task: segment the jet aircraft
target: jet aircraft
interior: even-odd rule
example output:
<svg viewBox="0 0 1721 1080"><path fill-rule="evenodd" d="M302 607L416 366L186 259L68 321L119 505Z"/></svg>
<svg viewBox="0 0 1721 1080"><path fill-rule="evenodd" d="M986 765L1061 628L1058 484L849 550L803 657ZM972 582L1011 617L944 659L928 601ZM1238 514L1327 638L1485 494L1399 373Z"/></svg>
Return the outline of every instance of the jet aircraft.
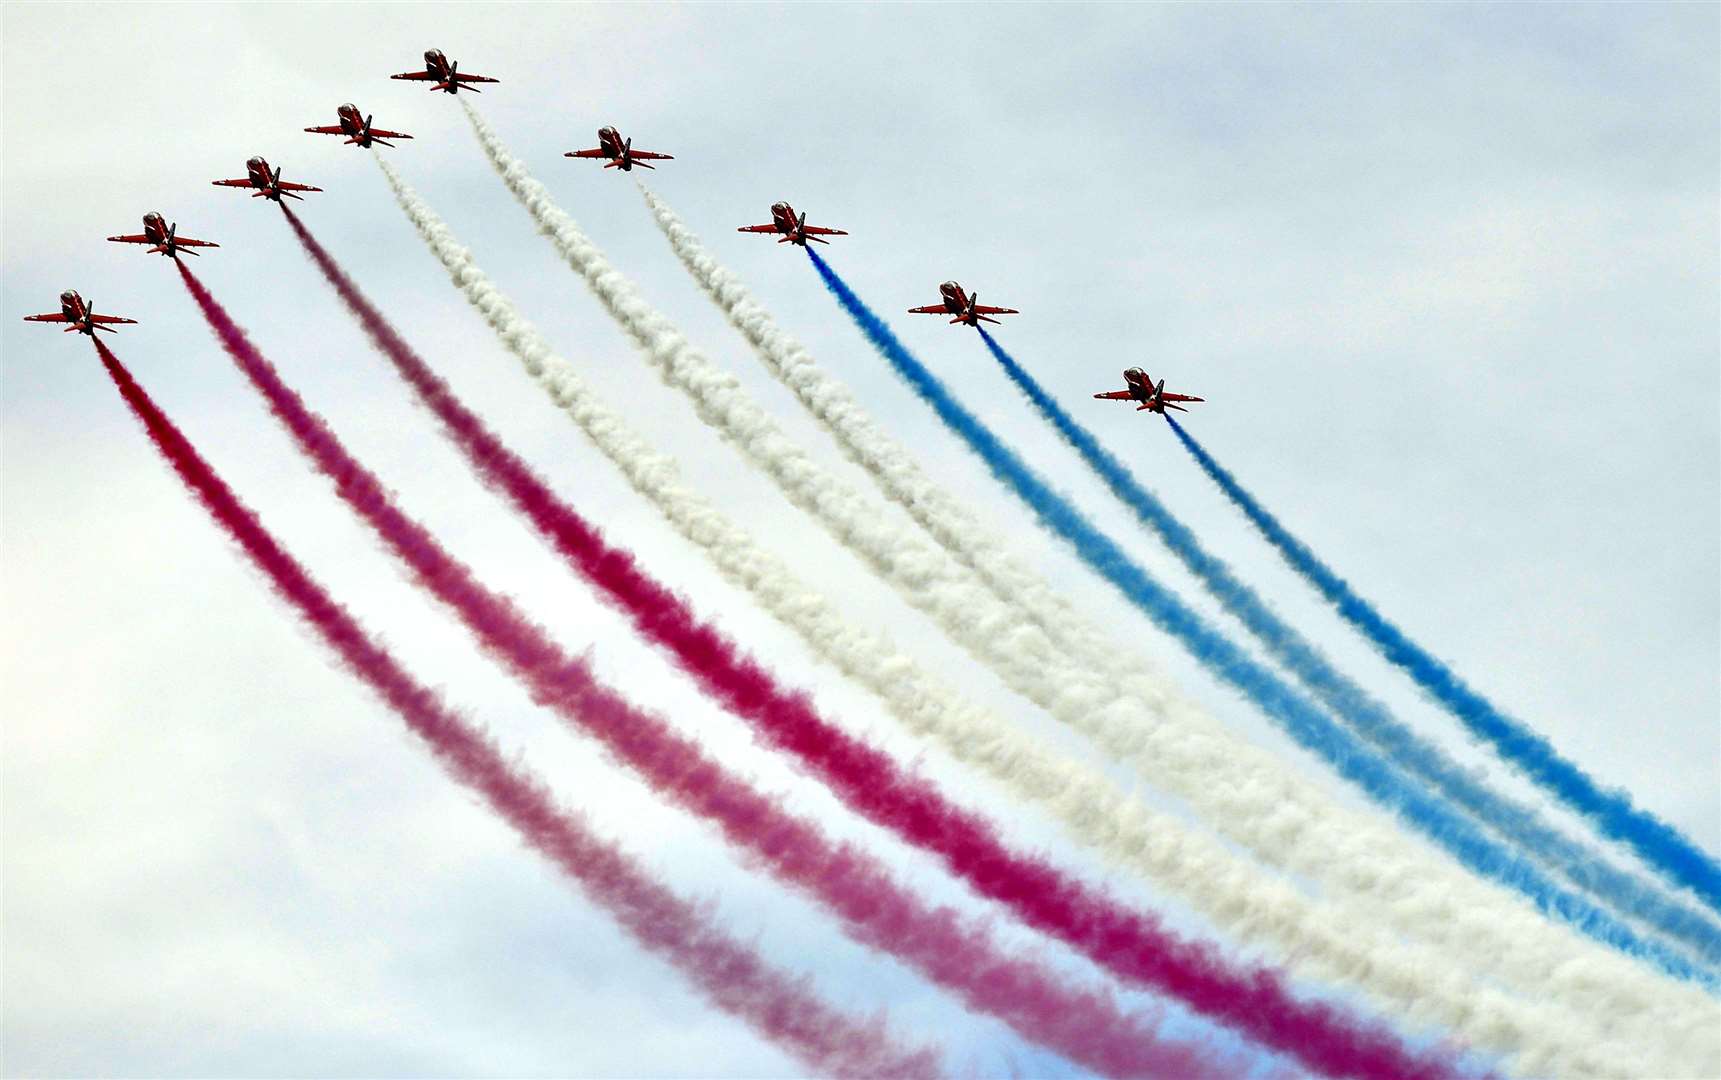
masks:
<svg viewBox="0 0 1721 1080"><path fill-rule="evenodd" d="M81 332L94 338L97 329L116 333L109 324L135 324L136 320L124 317L96 315L91 306L74 290L66 290L60 294L61 311L57 313L26 316L23 320L47 323L66 323L65 332Z"/></svg>
<svg viewBox="0 0 1721 1080"><path fill-rule="evenodd" d="M848 235L844 230L807 226L804 212L797 217L791 206L785 202L776 202L771 208L773 220L771 224L741 227L736 231L756 233L781 233L778 243L789 242L807 247L809 240L826 243L822 235Z"/></svg>
<svg viewBox="0 0 1721 1080"><path fill-rule="evenodd" d="M673 155L644 151L632 151L631 138L624 141L617 130L609 125L598 130L599 148L568 152L563 155L572 158L609 158L604 168L619 168L623 171L631 171L635 165L649 169L656 167L648 164L648 160L671 160Z"/></svg>
<svg viewBox="0 0 1721 1080"><path fill-rule="evenodd" d="M967 295L957 282L947 281L939 285L942 303L908 309L910 313L946 314L955 316L949 320L951 324L964 324L978 327L980 321L999 323L988 315L1020 313L1015 309L977 305L977 295Z"/></svg>
<svg viewBox="0 0 1721 1080"><path fill-rule="evenodd" d="M1141 402L1136 411L1148 410L1163 414L1169 409L1189 411L1174 403L1182 401L1201 402L1204 398L1165 392L1163 378L1156 385L1142 369L1133 367L1123 372L1128 389L1094 394L1095 399L1130 400Z"/></svg>
<svg viewBox="0 0 1721 1080"><path fill-rule="evenodd" d="M450 62L440 49L430 49L423 54L425 70L392 75L390 79L414 81L434 81L435 85L429 88L432 92L440 90L450 94L457 94L460 89L466 89L472 92L481 92L470 83L497 83L498 79L477 75L458 73L458 62Z"/></svg>
<svg viewBox="0 0 1721 1080"><path fill-rule="evenodd" d="M364 148L371 146L373 142L392 147L388 139L412 139L411 135L372 127L372 116L368 115L361 118L358 108L353 103L344 103L338 107L339 125L309 127L303 130L310 133L346 135L346 143Z"/></svg>
<svg viewBox="0 0 1721 1080"><path fill-rule="evenodd" d="M107 237L110 242L115 242L153 245L148 252L162 254L170 258L177 258L181 250L193 255L199 254L194 249L200 247L219 247L217 243L189 238L176 237L176 224L167 224L159 212L151 211L142 217L145 233Z"/></svg>
<svg viewBox="0 0 1721 1080"><path fill-rule="evenodd" d="M248 177L241 179L218 180L211 183L215 186L253 188L252 197L263 197L280 203L283 196L302 199L295 191L321 192L322 188L291 182L285 182L280 179L280 168L276 167L272 173L266 160L260 156L253 156L246 161Z"/></svg>

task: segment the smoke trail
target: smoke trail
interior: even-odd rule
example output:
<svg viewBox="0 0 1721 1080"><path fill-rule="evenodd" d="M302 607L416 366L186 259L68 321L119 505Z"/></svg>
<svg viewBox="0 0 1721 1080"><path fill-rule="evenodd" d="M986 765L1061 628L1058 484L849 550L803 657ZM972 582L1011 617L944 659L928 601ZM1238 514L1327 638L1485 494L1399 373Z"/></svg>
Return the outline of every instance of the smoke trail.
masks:
<svg viewBox="0 0 1721 1080"><path fill-rule="evenodd" d="M1325 1071L1406 1076L1437 1067L1406 1052L1395 1037L1328 1008L1313 1009L1292 999L1276 972L1229 967L1214 945L1179 940L1150 915L1137 914L1067 876L1042 859L1025 858L1005 848L991 827L977 816L948 803L933 785L902 770L890 757L825 720L803 694L789 692L718 630L698 620L685 601L640 570L629 552L611 546L472 413L376 310L290 210L283 209L299 240L383 353L438 419L488 485L504 494L573 567L630 617L642 635L670 653L710 696L749 721L756 733L777 749L792 754L858 812L922 848L936 852L981 894L1007 905L1029 924L1066 942L1124 979L1176 994L1201 1011Z"/></svg>
<svg viewBox="0 0 1721 1080"><path fill-rule="evenodd" d="M757 954L712 925L699 906L670 893L623 852L594 835L581 816L558 805L543 783L507 762L483 731L458 717L435 692L416 682L291 556L215 472L100 340L94 342L107 372L161 454L212 517L269 579L276 592L299 612L347 668L390 706L458 781L474 791L534 849L547 858L648 949L664 957L721 1008L739 1018L812 1069L856 1076L933 1075L938 1071L938 1054L900 1044L888 1034L882 1016L866 1022L849 1016L816 997L804 981L767 965Z"/></svg>
<svg viewBox="0 0 1721 1080"><path fill-rule="evenodd" d="M1063 647L1096 654L1107 648L1098 632L1040 577L1020 565L997 536L921 470L910 453L875 424L845 386L822 370L800 342L781 329L735 274L717 262L675 212L641 181L635 181L664 236L691 275L749 342L770 373L791 392L836 441L846 457L867 472L886 495L905 509L916 522L966 567L978 575L1001 601L1017 606Z"/></svg>
<svg viewBox="0 0 1721 1080"><path fill-rule="evenodd" d="M1523 853L1552 865L1578 886L1694 948L1708 964L1721 958L1721 931L1705 915L1668 898L1651 885L1611 865L1601 855L1552 827L1534 810L1488 788L1437 747L1418 736L1334 666L1313 644L1286 623L1221 560L1204 549L1195 535L1032 378L983 327L979 336L1016 386L1106 484L1165 544L1223 606L1302 682L1346 722L1402 768L1424 780L1512 842Z"/></svg>
<svg viewBox="0 0 1721 1080"><path fill-rule="evenodd" d="M1211 1049L1165 1039L1156 1032L1159 1017L1125 1013L1107 992L1074 990L1035 963L1005 957L986 930L948 910L925 907L877 861L852 845L832 843L816 826L791 814L704 754L696 743L675 733L661 717L638 709L596 680L583 660L568 655L508 600L489 591L422 526L403 514L374 475L352 458L319 416L311 412L188 269L181 267L182 278L225 348L314 466L335 482L338 494L409 567L420 584L455 612L489 653L531 689L534 698L601 742L663 794L712 821L744 852L837 913L857 940L900 957L977 1008L994 1013L1028 1038L1095 1069L1132 1074L1190 1071L1223 1076L1228 1065L1204 1058L1224 1056Z"/></svg>
<svg viewBox="0 0 1721 1080"><path fill-rule="evenodd" d="M1107 677L1126 687L1141 681L1152 665L1116 642L1107 641L1036 575L1016 565L1002 544L945 491L923 473L907 450L878 428L842 383L821 369L802 344L778 325L737 276L719 263L661 197L636 180L654 220L687 270L753 347L759 359L833 437L849 459L868 472L881 489L967 567L977 572L999 599L1017 607L1071 650L1106 667ZM1210 913L1225 910L1220 897L1191 886L1185 866L1158 864L1151 869L1138 856L1148 837L1125 827L1103 839L1077 829L1084 841L1174 887ZM1096 808L1109 798L1117 805L1104 819L1122 820L1121 811L1135 806L1117 803L1110 787L1088 787L1073 779L1053 808L1091 802ZM1019 795L1043 800L1054 788L1045 782L1016 788ZM1301 961L1320 954L1325 943L1297 945ZM1008 782L1020 763L1011 758L1002 769L985 762ZM1434 956L1415 960L1413 969L1426 973L1437 968ZM1368 948L1376 958L1394 953L1390 943L1374 942ZM1257 897L1266 883L1257 879L1241 887ZM1219 916L1221 924L1234 933L1247 933ZM1024 753L1056 753L1043 747L1024 747ZM1316 917L1310 911L1296 920L1305 927Z"/></svg>
<svg viewBox="0 0 1721 1080"><path fill-rule="evenodd" d="M1674 882L1689 887L1709 905L1721 911L1721 865L1674 828L1635 806L1627 792L1607 789L1565 758L1543 737L1497 709L1446 666L1415 643L1317 557L1258 502L1174 420L1171 427L1200 466L1298 573L1311 583L1338 613L1366 636L1385 657L1404 670L1475 735L1495 747L1501 757L1568 806L1589 818L1602 833L1623 843Z"/></svg>
<svg viewBox="0 0 1721 1080"><path fill-rule="evenodd" d="M903 379L981 456L989 468L1052 529L1071 542L1085 562L1108 579L1164 629L1178 637L1203 662L1289 729L1299 742L1325 756L1346 776L1438 841L1465 864L1520 891L1558 919L1683 979L1703 979L1689 963L1656 942L1644 942L1634 931L1587 902L1555 888L1531 866L1486 840L1468 821L1455 816L1400 779L1391 767L1358 749L1354 740L1310 703L1259 665L1152 580L953 398L939 380L920 364L814 251L807 253L834 296ZM1425 864L1414 871L1409 864L1397 869L1406 876L1384 896L1424 895L1414 906L1442 902L1425 890L1431 868ZM1463 944L1449 929L1419 917L1414 932L1433 934L1449 948ZM1516 944L1489 924L1506 913L1498 909L1472 931L1495 938L1491 948L1511 948ZM1372 872L1383 867L1378 853L1356 852L1356 858ZM1545 932L1553 927L1521 920L1513 935ZM1374 844L1390 847L1393 841L1370 823ZM1617 984L1640 973L1622 966L1612 976ZM1254 849L1270 859L1281 854L1271 845ZM1407 905L1387 904L1388 914L1405 914ZM1707 999L1700 994L1688 999L1711 1012ZM1464 886L1450 875L1441 891ZM1374 876L1365 889L1376 893L1383 883ZM1462 917L1448 901L1447 918ZM1283 838L1294 848L1297 829ZM1640 997L1630 1012L1649 1007ZM1469 903L1487 903L1478 891ZM1563 949L1546 961L1572 955Z"/></svg>
<svg viewBox="0 0 1721 1080"><path fill-rule="evenodd" d="M1547 1000L1527 1000L1477 986L1446 956L1384 936L1373 921L1312 904L1296 887L1231 854L1209 837L1122 795L1111 781L1085 765L1058 760L1061 752L1003 726L998 719L959 700L883 638L847 626L827 601L699 495L681 484L673 461L653 451L592 393L565 359L554 354L539 333L489 281L443 223L379 156L379 165L407 216L465 296L530 373L600 449L683 536L701 547L727 580L747 590L822 656L878 694L909 729L936 738L959 759L982 768L1020 797L1041 802L1083 841L1189 897L1222 926L1245 940L1272 942L1304 975L1364 990L1376 1004L1450 1027L1478 1047L1515 1057L1516 1069L1530 1075L1620 1075L1643 1065L1642 1050L1607 1045Z"/></svg>
<svg viewBox="0 0 1721 1080"><path fill-rule="evenodd" d="M1192 723L1152 723L1199 716L1191 705L1154 686L1142 700L1155 703L1157 718L1144 714L1100 674L1067 661L1044 634L997 604L947 557L886 524L879 513L795 448L728 375L713 367L637 294L467 103L467 117L494 169L665 379L691 396L701 417L729 438L793 500L866 561L910 602L932 614L947 633L1031 699L1184 796L1231 835L1271 862L1290 865L1357 897L1345 916L1356 921L1387 918L1413 935L1463 953L1464 963L1477 971L1510 971L1510 982L1540 992L1559 986L1569 1000L1612 1001L1596 1021L1605 1031L1623 1023L1661 1034L1665 1015L1709 1040L1710 1001L1699 992L1670 987L1621 958L1609 958L1507 898L1446 867L1432 873L1425 851L1372 821L1340 810L1314 788L1288 782L1284 764L1223 734L1205 716ZM1365 898L1407 898L1414 903L1372 904ZM1230 772L1227 782L1215 783L1215 769ZM1302 827L1310 819L1323 822L1325 830Z"/></svg>

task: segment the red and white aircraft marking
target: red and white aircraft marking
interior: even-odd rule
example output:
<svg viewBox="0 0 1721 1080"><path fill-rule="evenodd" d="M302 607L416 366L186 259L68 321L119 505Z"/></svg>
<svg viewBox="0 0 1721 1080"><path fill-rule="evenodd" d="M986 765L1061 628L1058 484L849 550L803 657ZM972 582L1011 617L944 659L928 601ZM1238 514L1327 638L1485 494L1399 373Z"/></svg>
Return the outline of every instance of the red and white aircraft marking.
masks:
<svg viewBox="0 0 1721 1080"><path fill-rule="evenodd" d="M94 337L97 329L116 333L109 324L135 324L137 320L115 316L104 316L95 314L92 307L74 290L66 290L60 294L61 311L57 313L26 316L23 321L50 323L66 323L65 332L81 332Z"/></svg>
<svg viewBox="0 0 1721 1080"><path fill-rule="evenodd" d="M162 254L170 258L177 258L181 250L193 255L199 254L193 249L200 247L219 247L217 243L189 238L176 237L176 224L168 224L159 212L152 211L143 216L144 233L107 237L108 241L115 242L153 245L148 252Z"/></svg>
<svg viewBox="0 0 1721 1080"><path fill-rule="evenodd" d="M1123 372L1128 389L1094 394L1095 399L1132 400L1141 402L1136 411L1148 410L1163 414L1169 409L1189 411L1174 403L1182 401L1201 402L1204 398L1165 392L1163 378L1156 385L1142 369L1133 367Z"/></svg>
<svg viewBox="0 0 1721 1080"><path fill-rule="evenodd" d="M372 127L372 115L361 117L358 108L353 103L344 103L337 108L339 125L309 127L303 130L310 133L346 135L346 144L367 148L374 142L386 146L392 146L388 139L412 139L411 135Z"/></svg>
<svg viewBox="0 0 1721 1080"><path fill-rule="evenodd" d="M619 168L623 171L631 171L635 165L648 169L656 167L648 164L648 160L673 160L672 155L646 151L634 151L631 147L632 138L624 140L614 127L606 126L598 130L599 148L568 152L563 155L572 158L610 158L603 168Z"/></svg>
<svg viewBox="0 0 1721 1080"><path fill-rule="evenodd" d="M964 324L978 327L980 320L998 324L998 319L989 318L990 315L1020 313L1015 309L977 305L977 295L966 295L959 284L953 281L947 281L939 285L942 303L908 309L910 313L951 314L950 324Z"/></svg>
<svg viewBox="0 0 1721 1080"><path fill-rule="evenodd" d="M247 177L242 179L217 180L211 183L215 186L253 188L252 197L263 197L280 203L283 196L302 199L295 191L321 192L323 188L280 180L280 167L271 171L266 160L260 156L253 156L247 160Z"/></svg>
<svg viewBox="0 0 1721 1080"><path fill-rule="evenodd" d="M791 206L785 202L777 202L771 206L772 224L741 227L736 231L754 233L781 233L778 243L789 242L806 247L809 240L828 244L822 237L826 235L849 235L843 230L810 226L806 225L806 216L804 212L797 217Z"/></svg>
<svg viewBox="0 0 1721 1080"><path fill-rule="evenodd" d="M438 91L455 94L461 89L479 92L471 83L498 83L498 79L477 75L458 73L458 62L450 62L440 49L430 49L423 54L425 70L391 75L390 79L414 81L433 81L434 85L428 88L433 92Z"/></svg>

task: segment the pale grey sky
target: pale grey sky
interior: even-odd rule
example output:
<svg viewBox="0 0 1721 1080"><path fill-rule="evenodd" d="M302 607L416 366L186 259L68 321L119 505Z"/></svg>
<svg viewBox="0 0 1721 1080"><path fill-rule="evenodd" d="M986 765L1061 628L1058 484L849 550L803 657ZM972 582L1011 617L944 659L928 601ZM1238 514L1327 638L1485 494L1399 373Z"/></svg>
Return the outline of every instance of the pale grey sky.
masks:
<svg viewBox="0 0 1721 1080"><path fill-rule="evenodd" d="M18 321L69 287L134 319L114 347L265 519L374 628L680 890L718 897L727 922L836 998L942 1035L979 1072L1063 1070L890 962L871 956L548 721L396 569L301 462L212 341L166 263L102 241L153 208L222 246L195 269L348 441L446 541L641 701L696 726L724 756L842 835L865 838L929 894L983 912L925 860L852 818L750 740L600 605L472 477L371 351L265 202L208 186L257 153L326 192L300 205L307 222L454 385L582 509L823 705L906 755L922 752L670 532L520 374L423 250L363 153L302 132L348 100L414 138L391 157L558 348L782 555L1013 723L1050 728L754 476L654 379L490 173L453 101L388 79L433 46L501 83L476 100L515 150L648 295L826 462L856 476L685 276L625 177L561 157L607 123L676 159L647 179L871 409L1078 603L1164 660L1221 718L1341 790L1043 535L872 354L794 251L732 232L781 198L850 233L825 254L970 403L1203 612L1211 605L1015 395L969 331L894 313L932 300L946 277L1020 310L999 337L1239 572L1405 718L1479 766L1487 759L1324 609L1207 484L1158 422L1084 398L1134 363L1204 398L1190 428L1298 534L1435 653L1597 775L1721 850L1721 372L1717 325L1718 9L1708 5L1178 6L292 6L11 4L4 7L2 521L6 613L4 765L4 1066L6 1073L788 1074L794 1067L643 954L451 784L264 590L151 453L82 341ZM1103 872L1043 822L931 752L927 772L1087 874Z"/></svg>

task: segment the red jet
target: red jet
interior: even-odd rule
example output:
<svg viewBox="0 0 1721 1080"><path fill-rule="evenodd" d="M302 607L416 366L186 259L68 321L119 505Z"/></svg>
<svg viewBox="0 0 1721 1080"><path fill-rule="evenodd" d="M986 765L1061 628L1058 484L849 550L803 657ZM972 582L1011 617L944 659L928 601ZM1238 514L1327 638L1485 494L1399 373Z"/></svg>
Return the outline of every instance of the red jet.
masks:
<svg viewBox="0 0 1721 1080"><path fill-rule="evenodd" d="M161 214L153 211L144 215L142 220L145 231L141 234L112 236L107 238L110 242L115 242L153 245L148 252L162 254L170 258L177 258L181 248L193 256L199 253L192 249L200 247L219 247L218 243L188 238L177 238L176 233L176 224L167 224Z"/></svg>
<svg viewBox="0 0 1721 1080"><path fill-rule="evenodd" d="M623 171L631 171L635 164L649 169L655 167L647 163L648 160L673 160L672 155L643 151L632 151L631 139L623 140L619 133L614 127L606 126L598 130L599 147L595 149L567 152L563 155L572 158L609 158L604 168L619 168Z"/></svg>
<svg viewBox="0 0 1721 1080"><path fill-rule="evenodd" d="M303 130L310 133L346 135L346 143L364 148L371 146L373 142L392 147L387 139L411 139L412 135L380 129L372 129L372 116L361 117L356 106L351 103L344 103L337 108L340 124L332 126L309 127Z"/></svg>
<svg viewBox="0 0 1721 1080"><path fill-rule="evenodd" d="M263 197L280 203L283 196L302 199L296 192L302 191L319 192L324 189L308 185L281 181L279 166L271 172L266 160L259 155L247 159L247 177L243 179L218 180L211 183L215 186L253 188L252 197Z"/></svg>
<svg viewBox="0 0 1721 1080"><path fill-rule="evenodd" d="M1181 401L1201 402L1204 398L1165 392L1163 378L1156 385L1142 369L1133 367L1123 372L1128 389L1094 394L1095 399L1132 400L1141 402L1136 411L1148 410L1163 414L1169 409L1189 411L1174 403Z"/></svg>
<svg viewBox="0 0 1721 1080"><path fill-rule="evenodd" d="M910 313L945 314L955 316L949 320L951 324L965 324L978 327L980 320L997 324L998 320L987 317L991 315L1020 313L1015 309L977 305L977 295L966 295L958 283L950 280L939 285L943 303L908 309Z"/></svg>
<svg viewBox="0 0 1721 1080"><path fill-rule="evenodd" d="M440 90L455 95L462 88L475 92L481 92L468 83L497 83L497 79L476 75L463 75L458 73L458 62L451 63L439 49L430 49L423 54L425 69L420 72L409 72L390 76L391 80L434 81L435 85L429 88L432 92Z"/></svg>
<svg viewBox="0 0 1721 1080"><path fill-rule="evenodd" d="M24 316L24 321L51 323L66 323L65 332L77 331L95 337L95 331L99 329L112 333L116 333L109 324L135 324L136 320L122 317L96 315L90 305L74 289L60 293L61 313Z"/></svg>
<svg viewBox="0 0 1721 1080"><path fill-rule="evenodd" d="M778 243L789 242L807 247L809 239L825 244L822 235L849 235L843 230L807 226L805 222L806 216L804 212L797 217L791 206L785 202L776 202L771 208L773 220L771 224L740 227L737 231L755 233L781 233Z"/></svg>

